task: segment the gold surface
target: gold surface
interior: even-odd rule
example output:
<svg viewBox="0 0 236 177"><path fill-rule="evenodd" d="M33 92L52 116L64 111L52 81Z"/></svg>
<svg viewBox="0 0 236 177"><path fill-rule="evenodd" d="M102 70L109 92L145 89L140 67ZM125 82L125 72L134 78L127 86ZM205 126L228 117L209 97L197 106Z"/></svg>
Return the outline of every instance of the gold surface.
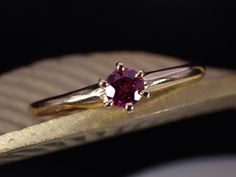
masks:
<svg viewBox="0 0 236 177"><path fill-rule="evenodd" d="M67 115L60 115L60 116L48 121L39 120L26 113L27 110L22 109L27 108L28 104L34 100L64 92L74 88L79 79L81 79L81 86L89 84L85 82L95 83L100 77L105 77L113 66L117 58L127 65L146 70L150 67L150 70L165 67L170 67L184 63L183 61L168 57L138 52L135 53L123 52L118 53L98 53L84 56L80 55L62 57L60 62L49 59L39 63L3 75L0 79L0 84L4 84L4 88L11 87L19 96L13 103L16 107L5 106L7 99L0 99L1 108L3 113L0 119L3 123L0 127L2 134L0 137L0 163L6 163L58 150L117 135L170 122L179 120L208 112L217 111L229 108L235 108L236 102L236 76L235 72L227 70L212 68L207 67L207 73L203 79L183 85L162 90L152 95L152 99L146 100L144 99L135 105L135 113L127 114L125 110L116 108L107 109L101 108L82 111ZM76 75L76 72L80 73L77 81L65 81L68 87L57 88L49 82L43 86L39 84L51 79L52 69L49 73L45 67L60 68L60 71L68 72L70 77L72 72ZM18 77L26 77L23 83L28 90L28 98L25 102L21 101L25 93L23 89L13 88L14 82L18 80L13 78ZM7 98L8 90L0 89L1 93L0 98ZM44 81L40 75L35 74L39 70L45 70ZM11 122L19 123L22 127L10 126ZM8 115L8 127L4 126L4 121ZM57 86L63 83L62 78L55 83ZM45 87L50 92L45 92ZM82 68L81 63L86 66ZM90 71L92 73L83 73ZM86 74L87 78L83 79ZM21 107L20 101L23 102Z"/></svg>

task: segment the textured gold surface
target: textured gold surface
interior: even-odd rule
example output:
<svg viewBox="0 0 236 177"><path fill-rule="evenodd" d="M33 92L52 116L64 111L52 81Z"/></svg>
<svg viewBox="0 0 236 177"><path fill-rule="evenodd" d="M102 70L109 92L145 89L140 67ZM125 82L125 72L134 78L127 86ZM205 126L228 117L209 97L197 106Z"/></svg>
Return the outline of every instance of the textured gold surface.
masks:
<svg viewBox="0 0 236 177"><path fill-rule="evenodd" d="M74 56L62 57L60 61L48 60L3 75L0 79L1 86L3 83L5 89L9 87L16 91L11 94L16 94L20 95L13 103L17 107L3 105L10 99L0 99L1 109L3 113L0 119L3 123L0 127L2 134L0 137L0 163L5 163L30 157L58 150L117 135L124 133L183 119L208 112L216 111L228 108L235 108L236 102L236 76L235 72L221 69L211 68L207 68L207 72L204 79L177 87L168 88L154 94L150 100L143 100L135 105L135 112L128 114L122 109L112 108L108 110L102 108L82 111L67 115L62 115L55 119L44 121L35 118L25 112L29 102L48 96L51 96L72 89L96 82L100 77L104 78L117 60L121 61L127 65L133 66L139 69L149 70L165 67L169 67L185 63L182 61L167 57L142 53L134 53L122 52L120 53L110 53L104 54L100 53L83 56ZM0 98L14 97L8 93L10 92L0 87ZM24 75L25 79L18 89L13 87ZM50 68L60 71L57 78L53 79L55 75ZM70 73L60 77L62 71ZM25 94L28 96L24 103L23 99ZM4 121L8 123L9 127L4 126ZM39 70L45 70L41 76ZM77 74L78 80L73 80ZM67 77L71 79L63 82ZM22 87L28 89L27 93ZM14 126L10 126L12 121ZM18 122L21 126L17 127Z"/></svg>

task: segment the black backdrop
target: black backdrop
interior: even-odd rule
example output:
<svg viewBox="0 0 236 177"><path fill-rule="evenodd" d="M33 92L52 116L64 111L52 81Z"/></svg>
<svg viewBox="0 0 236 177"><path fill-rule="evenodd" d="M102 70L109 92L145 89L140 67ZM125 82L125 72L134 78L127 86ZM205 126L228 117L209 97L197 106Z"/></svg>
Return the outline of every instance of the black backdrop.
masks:
<svg viewBox="0 0 236 177"><path fill-rule="evenodd" d="M234 69L236 33L236 13L234 0L180 0L176 1L170 0L141 1L137 0L115 1L46 1L12 1L1 2L0 41L1 45L0 59L1 63L0 68L1 73L32 62L44 57L55 56L74 53L84 53L98 51L131 50L142 50L185 58L195 62ZM203 116L197 118L155 128L87 145L74 149L0 167L1 176L7 177L12 176L69 176L103 176L118 176L130 173L146 167L175 159L179 159L191 156L218 154L235 154L236 150L235 133L235 111L231 110Z"/></svg>
<svg viewBox="0 0 236 177"><path fill-rule="evenodd" d="M116 50L142 50L175 56L182 57L197 62L225 67L234 67L236 38L235 35L236 28L235 15L235 4L233 0L180 0L176 1L172 0L164 0L142 1L137 0L117 1L94 1L90 0L84 1L36 1L14 1L12 0L7 3L1 3L0 7L2 12L0 43L1 41L1 71L5 71L20 65L28 63L43 57L53 56L70 53Z"/></svg>

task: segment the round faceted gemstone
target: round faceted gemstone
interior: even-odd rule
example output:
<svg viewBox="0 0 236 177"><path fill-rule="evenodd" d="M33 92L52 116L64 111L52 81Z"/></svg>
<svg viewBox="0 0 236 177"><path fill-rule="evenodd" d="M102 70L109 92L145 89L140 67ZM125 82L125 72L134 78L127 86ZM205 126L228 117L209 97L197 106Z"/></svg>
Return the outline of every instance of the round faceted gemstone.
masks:
<svg viewBox="0 0 236 177"><path fill-rule="evenodd" d="M141 96L137 92L140 91L144 90L144 82L143 78L135 78L135 74L138 72L131 68L125 68L123 72L121 73L120 73L116 70L115 70L108 76L107 80L110 85L110 86L106 88L106 94L108 98L113 99L115 105L119 107L125 107L126 103L131 103L135 104L136 102L140 100Z"/></svg>

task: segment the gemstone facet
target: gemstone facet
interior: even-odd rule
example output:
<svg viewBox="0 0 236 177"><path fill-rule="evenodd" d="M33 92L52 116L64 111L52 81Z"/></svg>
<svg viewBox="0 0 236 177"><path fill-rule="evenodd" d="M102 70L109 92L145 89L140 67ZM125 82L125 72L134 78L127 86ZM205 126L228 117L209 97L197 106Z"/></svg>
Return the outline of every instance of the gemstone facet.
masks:
<svg viewBox="0 0 236 177"><path fill-rule="evenodd" d="M125 67L122 73L117 70L115 70L107 77L106 81L110 84L108 85L110 86L105 89L106 94L109 99L113 99L115 105L119 107L124 107L128 103L132 103L134 104L141 99L141 97L138 92L144 90L144 81L142 77L137 77L138 72L131 68L127 67L128 68Z"/></svg>

